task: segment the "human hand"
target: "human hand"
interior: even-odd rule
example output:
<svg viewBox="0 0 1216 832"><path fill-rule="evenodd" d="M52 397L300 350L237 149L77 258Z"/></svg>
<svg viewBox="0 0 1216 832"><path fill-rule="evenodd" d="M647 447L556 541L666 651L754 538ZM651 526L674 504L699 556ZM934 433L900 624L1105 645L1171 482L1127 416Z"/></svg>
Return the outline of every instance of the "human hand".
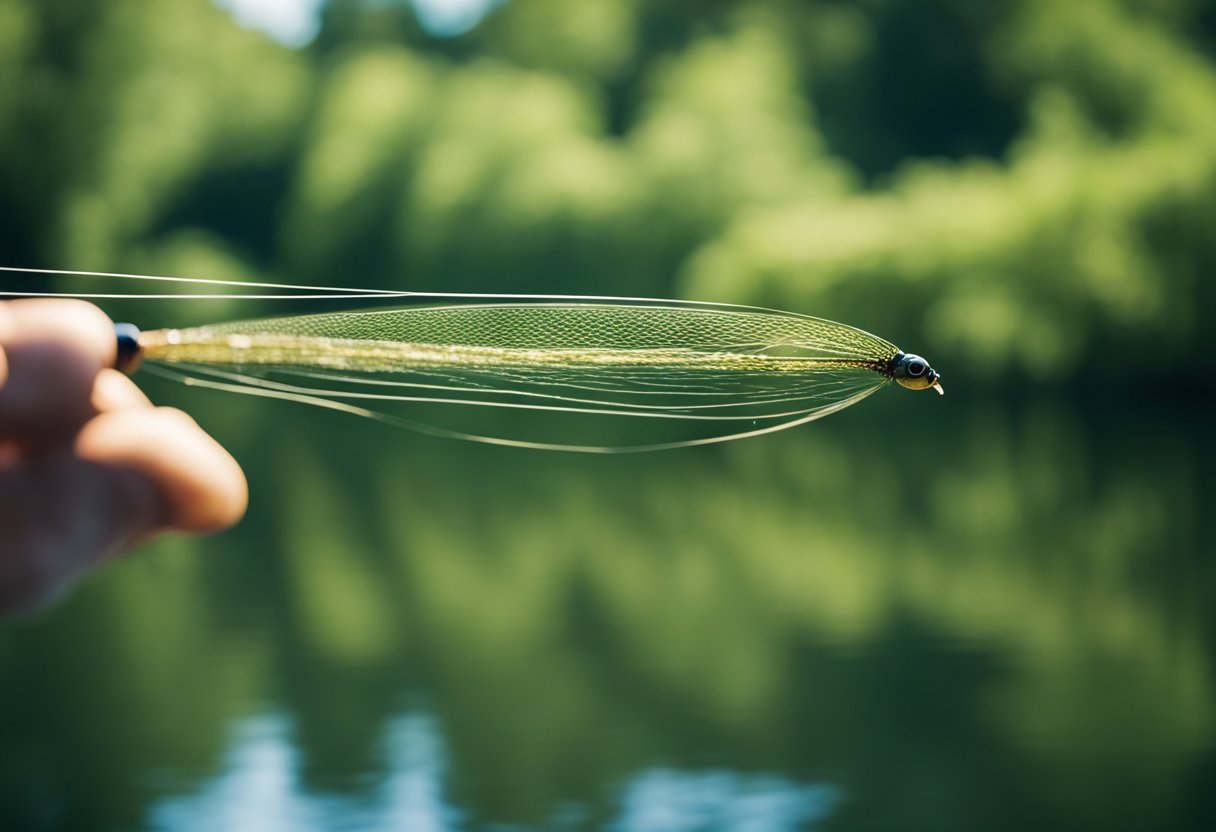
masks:
<svg viewBox="0 0 1216 832"><path fill-rule="evenodd" d="M76 300L40 299L0 302L0 613L42 606L103 561L162 531L210 532L230 526L242 517L247 503L247 485L237 462L182 411L154 406L130 379L113 369L116 345L113 323L95 306Z"/></svg>

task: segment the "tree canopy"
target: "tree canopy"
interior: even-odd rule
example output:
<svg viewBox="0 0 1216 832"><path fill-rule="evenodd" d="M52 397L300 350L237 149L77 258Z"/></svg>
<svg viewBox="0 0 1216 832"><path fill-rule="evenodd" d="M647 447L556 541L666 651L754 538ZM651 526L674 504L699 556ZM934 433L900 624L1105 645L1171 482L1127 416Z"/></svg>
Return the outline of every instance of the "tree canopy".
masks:
<svg viewBox="0 0 1216 832"><path fill-rule="evenodd" d="M1124 382L1128 373L1178 375L1216 315L1208 268L1216 253L1216 12L1201 0L1011 0L978 4L960 0L711 0L509 0L468 33L447 39L428 35L405 0L330 0L314 43L295 50L243 29L207 0L1 0L0 5L0 249L5 263L222 277L271 276L294 281L432 289L631 294L756 302L847 320L934 355L954 378Z"/></svg>

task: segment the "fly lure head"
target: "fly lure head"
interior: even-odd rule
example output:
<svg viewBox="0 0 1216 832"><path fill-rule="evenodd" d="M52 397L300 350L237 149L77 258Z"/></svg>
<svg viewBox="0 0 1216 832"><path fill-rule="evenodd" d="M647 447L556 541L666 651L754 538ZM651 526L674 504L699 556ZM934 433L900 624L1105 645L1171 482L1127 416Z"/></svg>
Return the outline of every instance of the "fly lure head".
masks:
<svg viewBox="0 0 1216 832"><path fill-rule="evenodd" d="M905 388L916 390L934 388L940 394L945 393L940 383L940 375L929 365L927 361L918 355L899 352L889 360L887 374Z"/></svg>

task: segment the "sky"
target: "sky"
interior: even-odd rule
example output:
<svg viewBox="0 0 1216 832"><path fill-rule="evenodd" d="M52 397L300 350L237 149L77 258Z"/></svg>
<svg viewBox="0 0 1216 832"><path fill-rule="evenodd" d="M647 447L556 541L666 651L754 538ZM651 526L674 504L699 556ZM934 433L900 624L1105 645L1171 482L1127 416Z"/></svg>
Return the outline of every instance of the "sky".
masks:
<svg viewBox="0 0 1216 832"><path fill-rule="evenodd" d="M325 0L213 0L217 5L230 11L238 22L249 28L263 31L275 39L290 46L303 46L310 42L316 34L319 26L319 10ZM473 28L491 8L504 0L401 0L413 6L421 24L430 34L437 36L456 36ZM393 2L393 0L372 0L372 2Z"/></svg>

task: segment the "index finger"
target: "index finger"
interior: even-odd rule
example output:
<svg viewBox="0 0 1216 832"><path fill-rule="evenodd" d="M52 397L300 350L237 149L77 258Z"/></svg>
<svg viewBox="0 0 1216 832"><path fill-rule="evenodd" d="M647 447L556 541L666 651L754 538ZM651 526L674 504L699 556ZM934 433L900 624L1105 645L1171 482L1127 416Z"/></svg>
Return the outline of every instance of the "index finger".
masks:
<svg viewBox="0 0 1216 832"><path fill-rule="evenodd" d="M112 365L115 359L116 343L112 321L99 309L83 301L64 299L30 299L0 303L0 348L5 366L0 371L0 435L22 444L36 444L70 436L96 413L91 396L96 377L102 369Z"/></svg>

